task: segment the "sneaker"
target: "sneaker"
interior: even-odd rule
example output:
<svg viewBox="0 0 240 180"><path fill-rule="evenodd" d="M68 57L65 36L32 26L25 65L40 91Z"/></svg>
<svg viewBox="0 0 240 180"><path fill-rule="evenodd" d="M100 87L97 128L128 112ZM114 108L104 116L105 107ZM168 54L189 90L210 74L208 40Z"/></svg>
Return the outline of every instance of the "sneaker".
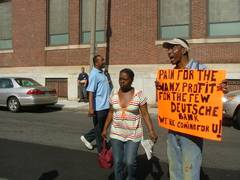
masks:
<svg viewBox="0 0 240 180"><path fill-rule="evenodd" d="M87 139L83 136L80 137L81 140L84 144L89 150L92 150L93 148L92 144L86 140Z"/></svg>

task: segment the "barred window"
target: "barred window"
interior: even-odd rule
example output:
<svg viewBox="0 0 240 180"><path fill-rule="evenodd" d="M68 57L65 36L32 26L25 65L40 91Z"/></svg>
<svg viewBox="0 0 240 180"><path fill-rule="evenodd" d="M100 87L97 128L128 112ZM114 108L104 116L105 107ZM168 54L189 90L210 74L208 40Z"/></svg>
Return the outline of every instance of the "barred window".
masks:
<svg viewBox="0 0 240 180"><path fill-rule="evenodd" d="M0 49L11 49L12 47L12 16L11 1L9 0L0 0Z"/></svg>
<svg viewBox="0 0 240 180"><path fill-rule="evenodd" d="M227 79L227 84L229 92L230 91L239 90L240 88L240 79Z"/></svg>
<svg viewBox="0 0 240 180"><path fill-rule="evenodd" d="M189 36L189 32L190 12L190 4L189 0L158 0L158 6L159 4L158 12L158 18L159 30L158 37L161 39L170 39L176 37L188 38Z"/></svg>
<svg viewBox="0 0 240 180"><path fill-rule="evenodd" d="M81 0L81 13L80 11L81 17L81 32L80 36L81 40L81 43L89 43L90 41L91 20L91 2L93 1L87 0ZM101 42L105 42L105 0L97 0L96 13L96 42L101 43Z"/></svg>
<svg viewBox="0 0 240 180"><path fill-rule="evenodd" d="M230 0L232 1L226 0L209 0L208 3L209 3L208 14L209 14L208 21L209 21L208 25L209 31L208 29L209 36L239 36L240 34L240 0Z"/></svg>
<svg viewBox="0 0 240 180"><path fill-rule="evenodd" d="M68 44L69 40L68 25L68 14L69 4L68 6L69 1L67 0L49 0L48 3L48 45L61 45Z"/></svg>

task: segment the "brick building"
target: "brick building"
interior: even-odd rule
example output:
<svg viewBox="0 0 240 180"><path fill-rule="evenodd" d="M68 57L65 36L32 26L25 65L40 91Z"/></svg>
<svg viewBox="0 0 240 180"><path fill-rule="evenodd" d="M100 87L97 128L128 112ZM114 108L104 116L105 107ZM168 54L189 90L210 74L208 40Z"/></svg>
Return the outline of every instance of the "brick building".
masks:
<svg viewBox="0 0 240 180"><path fill-rule="evenodd" d="M182 37L188 40L191 47L190 56L205 64L212 69L223 69L227 71L227 76L232 88L239 88L240 66L240 0L126 0L97 0L97 23L96 27L97 53L105 56L109 65L109 71L112 77L114 85L119 86L117 81L119 70L124 67L129 67L133 69L136 75L134 86L143 89L152 103L155 99L154 92L154 82L157 69L162 68L171 68L165 51L161 46L164 40L174 37ZM54 87L58 90L59 96L77 100L77 77L82 65L89 71L89 54L90 48L89 44L90 24L90 0L0 0L0 76L24 76L31 77L43 84Z"/></svg>

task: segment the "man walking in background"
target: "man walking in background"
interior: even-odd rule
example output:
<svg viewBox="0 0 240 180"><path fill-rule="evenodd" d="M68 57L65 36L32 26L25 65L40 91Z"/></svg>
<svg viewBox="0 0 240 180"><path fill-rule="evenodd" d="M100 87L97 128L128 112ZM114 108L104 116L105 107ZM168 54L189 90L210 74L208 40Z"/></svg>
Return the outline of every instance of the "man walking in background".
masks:
<svg viewBox="0 0 240 180"><path fill-rule="evenodd" d="M93 62L94 66L91 71L89 77L89 83L87 89L89 93L89 113L88 111L89 116L93 118L93 122L94 128L92 129L84 135L80 137L81 140L88 149L93 149L93 147L91 143L95 138L98 152L100 152L101 148L102 140L101 133L104 126L105 121L110 107L109 102L110 89L108 79L104 73L102 69L104 68L105 64L104 58L100 55L96 55L95 57L94 55Z"/></svg>

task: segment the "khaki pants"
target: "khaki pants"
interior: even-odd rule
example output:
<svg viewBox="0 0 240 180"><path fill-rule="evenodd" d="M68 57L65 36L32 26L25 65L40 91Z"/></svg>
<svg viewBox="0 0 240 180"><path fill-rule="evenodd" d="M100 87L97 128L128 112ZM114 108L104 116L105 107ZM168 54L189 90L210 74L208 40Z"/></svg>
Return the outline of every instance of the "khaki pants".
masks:
<svg viewBox="0 0 240 180"><path fill-rule="evenodd" d="M88 98L86 88L83 83L80 83L78 86L78 96L80 100L87 100Z"/></svg>

